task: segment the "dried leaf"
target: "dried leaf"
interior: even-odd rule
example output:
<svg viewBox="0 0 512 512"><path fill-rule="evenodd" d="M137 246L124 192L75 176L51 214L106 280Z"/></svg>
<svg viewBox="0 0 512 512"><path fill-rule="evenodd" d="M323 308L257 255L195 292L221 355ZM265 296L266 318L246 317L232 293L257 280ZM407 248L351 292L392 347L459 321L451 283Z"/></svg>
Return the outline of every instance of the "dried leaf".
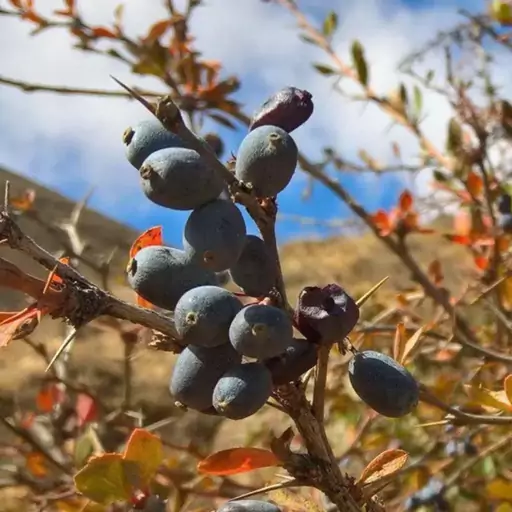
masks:
<svg viewBox="0 0 512 512"><path fill-rule="evenodd" d="M396 327L393 348L393 358L397 361L401 363L406 341L405 330L405 326L403 322L399 322Z"/></svg>
<svg viewBox="0 0 512 512"><path fill-rule="evenodd" d="M368 484L398 471L405 465L408 459L408 455L405 451L397 449L391 449L383 452L373 459L366 467L363 471L358 481L359 484Z"/></svg>
<svg viewBox="0 0 512 512"><path fill-rule="evenodd" d="M504 390L508 400L512 405L512 374L509 374L504 380Z"/></svg>
<svg viewBox="0 0 512 512"><path fill-rule="evenodd" d="M95 502L106 505L121 501L128 501L131 496L134 484L138 479L138 468L137 463L130 461L123 460L121 454L113 453L93 457L89 460L85 467L76 473L74 477L75 486L78 492L82 493L85 497Z"/></svg>
<svg viewBox="0 0 512 512"><path fill-rule="evenodd" d="M464 385L464 388L472 402L484 407L508 412L512 412L512 406L504 392L493 392L481 387L469 385Z"/></svg>
<svg viewBox="0 0 512 512"><path fill-rule="evenodd" d="M33 322L37 322L41 312L35 304L34 304L4 320L0 324L0 347L8 345L11 341L19 336L24 332L24 328Z"/></svg>
<svg viewBox="0 0 512 512"><path fill-rule="evenodd" d="M77 420L77 426L80 427L84 426L84 425L97 419L98 415L97 405L95 401L91 396L84 393L79 393L77 396L75 406L75 412Z"/></svg>
<svg viewBox="0 0 512 512"><path fill-rule="evenodd" d="M143 486L148 486L151 480L155 475L163 459L163 454L162 443L160 438L143 429L138 428L133 431L129 439L123 455L124 460L132 461L137 463L139 467L141 479Z"/></svg>
<svg viewBox="0 0 512 512"><path fill-rule="evenodd" d="M218 452L209 456L198 463L197 468L198 472L214 475L230 475L242 473L262 468L276 466L280 466L280 460L270 451L258 448L235 448Z"/></svg>
<svg viewBox="0 0 512 512"><path fill-rule="evenodd" d="M40 478L45 477L48 473L48 469L46 465L46 461L43 455L39 452L30 452L26 457L26 467L29 472L34 476Z"/></svg>
<svg viewBox="0 0 512 512"><path fill-rule="evenodd" d="M167 30L172 27L172 21L168 19L162 20L152 25L144 39L144 42L152 42L157 40L164 35Z"/></svg>
<svg viewBox="0 0 512 512"><path fill-rule="evenodd" d="M512 482L502 479L497 479L488 483L486 487L486 493L489 498L495 500L500 500L498 499L506 500L510 500L512 496Z"/></svg>
<svg viewBox="0 0 512 512"><path fill-rule="evenodd" d="M422 336L427 327L422 326L412 335L406 343L402 354L402 358L399 362L402 364L406 364L408 358L421 339Z"/></svg>

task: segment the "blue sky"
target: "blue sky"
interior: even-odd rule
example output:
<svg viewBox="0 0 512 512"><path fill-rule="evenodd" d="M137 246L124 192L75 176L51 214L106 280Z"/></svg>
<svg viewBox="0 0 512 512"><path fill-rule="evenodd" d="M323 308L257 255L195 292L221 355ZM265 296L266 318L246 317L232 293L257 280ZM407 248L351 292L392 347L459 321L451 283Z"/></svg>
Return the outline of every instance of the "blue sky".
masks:
<svg viewBox="0 0 512 512"><path fill-rule="evenodd" d="M142 106L124 100L27 94L0 86L0 131L0 164L49 186L74 199L80 199L92 185L96 187L91 206L142 231L153 225L163 224L166 242L173 245L181 244L181 232L187 213L170 211L149 203L139 190L136 174L124 158L121 135L125 127L147 116ZM331 90L330 81L312 71L311 61L330 63L323 54L299 40L294 21L280 8L254 0L211 0L198 13L192 24L197 47L208 58L222 60L226 74L239 74L243 87L235 98L246 104L249 114L269 95L283 86L292 85L310 90L314 94L315 112L309 122L293 134L300 148L313 159L319 155L323 145L331 145L353 160L363 147L385 162L391 162L391 141L398 141L405 159L416 157L418 148L413 138L400 128L389 129L389 120L375 108L352 104ZM457 7L483 9L484 1L421 0L332 0L324 1L306 0L299 3L320 21L331 8L339 13L341 28L334 42L341 56L347 57L350 42L356 37L365 45L375 88L384 92L397 85L396 64L404 54L432 37L437 30L448 27L459 19L456 14ZM0 74L29 81L85 87L116 88L108 76L110 72L128 83L157 88L156 81L131 76L128 70L109 60L71 50L66 34L55 32L28 38L29 25L1 17L0 44L14 50L0 54ZM297 176L278 200L282 213L326 219L347 217L348 211L333 194L317 184L307 202L300 199L306 182L302 173L297 171ZM351 173L339 176L343 185L369 209L390 208L403 186L402 177L387 175L376 179ZM442 145L450 109L440 98L425 96L427 115L425 130L436 144ZM160 15L160 7L145 0L127 0L126 23L138 34ZM315 227L313 232L296 223L283 220L278 223L278 237L281 242L302 236L330 234L330 230ZM84 18L99 24L109 22L116 2L108 0L93 5L77 0L85 11ZM206 129L216 128L224 138L228 151L235 151L244 133L235 133L211 124ZM60 6L60 0L35 0L43 11ZM427 66L442 70L442 60L433 55ZM418 181L420 192L425 192L429 179L428 175Z"/></svg>

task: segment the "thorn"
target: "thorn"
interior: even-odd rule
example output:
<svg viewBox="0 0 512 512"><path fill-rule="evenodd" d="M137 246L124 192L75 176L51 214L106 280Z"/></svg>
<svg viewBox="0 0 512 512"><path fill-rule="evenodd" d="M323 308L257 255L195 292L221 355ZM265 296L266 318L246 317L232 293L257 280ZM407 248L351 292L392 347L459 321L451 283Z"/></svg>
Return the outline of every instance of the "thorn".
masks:
<svg viewBox="0 0 512 512"><path fill-rule="evenodd" d="M71 331L61 345L51 360L46 369L45 372L47 372L50 370L57 360L67 348L73 341L77 333L77 329L76 328Z"/></svg>
<svg viewBox="0 0 512 512"><path fill-rule="evenodd" d="M10 197L10 181L6 180L5 184L4 195L4 203L3 208L5 213L7 214L9 213Z"/></svg>
<svg viewBox="0 0 512 512"><path fill-rule="evenodd" d="M264 493L272 491L292 487L299 487L301 484L300 480L294 479L289 481L288 481L270 485L259 489L254 490L244 494L228 500L230 502L238 500L247 498L255 495Z"/></svg>
<svg viewBox="0 0 512 512"><path fill-rule="evenodd" d="M77 203L73 209L70 216L70 222L72 226L76 228L79 220L83 211L87 205L96 187L91 187L82 200Z"/></svg>
<svg viewBox="0 0 512 512"><path fill-rule="evenodd" d="M112 75L109 76L123 88L133 97L141 103L149 111L154 115L156 114L156 109L154 105L145 99L138 93Z"/></svg>
<svg viewBox="0 0 512 512"><path fill-rule="evenodd" d="M387 276L384 278L378 283L374 286L360 298L356 301L357 306L359 307L363 305L384 283L389 279L389 276Z"/></svg>
<svg viewBox="0 0 512 512"><path fill-rule="evenodd" d="M414 427L415 428L420 428L434 426L440 426L445 425L450 423L450 421L446 420L439 420L441 421L437 421L428 423L419 424Z"/></svg>

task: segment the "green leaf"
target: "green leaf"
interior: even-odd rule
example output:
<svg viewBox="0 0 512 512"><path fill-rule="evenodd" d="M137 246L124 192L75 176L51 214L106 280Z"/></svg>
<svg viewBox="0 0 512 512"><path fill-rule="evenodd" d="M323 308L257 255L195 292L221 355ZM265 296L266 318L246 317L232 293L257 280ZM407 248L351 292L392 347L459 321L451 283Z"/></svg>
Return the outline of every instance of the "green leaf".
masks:
<svg viewBox="0 0 512 512"><path fill-rule="evenodd" d="M94 446L89 432L86 432L77 438L75 443L74 452L75 467L82 468L86 463L88 459L94 452Z"/></svg>
<svg viewBox="0 0 512 512"><path fill-rule="evenodd" d="M408 93L406 88L404 84L402 83L401 82L399 90L399 94L400 100L403 106L404 110L407 108L408 104Z"/></svg>
<svg viewBox="0 0 512 512"><path fill-rule="evenodd" d="M359 81L362 85L366 86L368 85L369 73L367 64L364 53L364 49L360 42L356 40L353 43L351 48L353 61L357 72Z"/></svg>
<svg viewBox="0 0 512 512"><path fill-rule="evenodd" d="M327 76L337 74L337 71L329 66L319 63L313 63L313 66L319 73Z"/></svg>
<svg viewBox="0 0 512 512"><path fill-rule="evenodd" d="M416 85L415 84L413 92L414 96L414 109L415 117L418 118L420 117L423 105L423 98L421 89Z"/></svg>
<svg viewBox="0 0 512 512"><path fill-rule="evenodd" d="M151 480L156 473L163 460L163 452L161 440L158 437L143 429L135 429L129 439L123 456L123 460L136 462L138 465L143 486L148 486Z"/></svg>
<svg viewBox="0 0 512 512"><path fill-rule="evenodd" d="M140 486L140 481L138 467L137 463L130 461L125 461L120 454L112 453L114 454L105 454L91 458L85 467L75 474L74 481L76 489L86 497L97 503L106 505L121 501L125 501L129 500L133 489Z"/></svg>
<svg viewBox="0 0 512 512"><path fill-rule="evenodd" d="M447 151L453 154L457 152L460 148L462 143L462 130L458 122L455 118L451 118L448 127L448 132L446 146Z"/></svg>
<svg viewBox="0 0 512 512"><path fill-rule="evenodd" d="M335 11L330 11L326 17L323 24L323 33L326 37L330 37L334 32L336 29L338 25L338 17Z"/></svg>
<svg viewBox="0 0 512 512"><path fill-rule="evenodd" d="M435 71L433 70L429 70L426 75L425 80L425 81L428 85L433 79L435 75Z"/></svg>
<svg viewBox="0 0 512 512"><path fill-rule="evenodd" d="M305 34L300 34L299 37L301 40L309 44L311 44L317 46L318 46L318 42L316 40Z"/></svg>

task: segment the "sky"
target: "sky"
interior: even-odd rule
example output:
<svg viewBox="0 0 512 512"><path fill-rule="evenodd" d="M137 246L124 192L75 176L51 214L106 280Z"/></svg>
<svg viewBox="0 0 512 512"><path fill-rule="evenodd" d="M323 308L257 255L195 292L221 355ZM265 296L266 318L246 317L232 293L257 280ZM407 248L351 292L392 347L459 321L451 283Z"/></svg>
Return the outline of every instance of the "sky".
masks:
<svg viewBox="0 0 512 512"><path fill-rule="evenodd" d="M182 228L188 213L171 211L152 204L142 194L136 172L125 159L121 137L126 127L149 116L141 105L124 99L27 93L0 85L0 165L27 176L78 201L94 185L90 206L141 231L155 225L163 225L165 242L180 247ZM364 148L383 162L392 162L391 142L399 143L404 161L413 161L419 151L414 138L401 127L390 127L390 120L374 106L351 102L332 89L333 82L312 70L311 62L330 63L322 52L300 41L295 21L283 8L260 0L205 0L203 7L197 9L191 23L196 48L207 58L222 61L225 75L237 74L243 85L234 98L243 103L250 114L271 94L289 84L311 91L316 109L310 120L292 134L300 149L313 160L321 155L323 147L330 145L347 158L356 159L358 151ZM436 33L461 21L456 11L461 7L477 12L484 8L485 0L299 0L299 5L320 22L331 9L337 12L340 22L333 44L340 56L348 59L351 42L356 38L365 46L373 88L382 93L388 92L402 80L407 84L413 83L397 74L397 63L409 52L420 47ZM73 49L70 37L63 31L53 29L30 38L31 24L3 16L0 21L0 75L32 82L81 87L117 89L109 75L115 75L126 83L161 90L156 79L132 75L129 69L115 60ZM292 183L278 198L281 213L325 219L346 218L349 212L332 193L317 185L308 201L300 199L307 182L303 172L297 171ZM339 175L340 182L369 209L389 208L408 181L401 175L378 177L345 173ZM140 35L165 12L162 0L125 0L124 24L129 34ZM450 107L440 96L425 93L423 130L435 145L443 147ZM118 0L76 0L83 18L91 24L109 24ZM328 234L327 229L305 227L292 221L280 220L277 229L279 242L303 236ZM204 128L217 130L223 137L229 152L235 152L245 131L231 132L210 123ZM36 9L46 14L63 5L63 0L34 0ZM442 74L443 60L434 54L421 65ZM416 182L417 192L428 196L430 176L426 171ZM0 0L0 7L8 7L8 0ZM512 80L504 69L503 80ZM348 86L347 91L357 92L356 88Z"/></svg>

